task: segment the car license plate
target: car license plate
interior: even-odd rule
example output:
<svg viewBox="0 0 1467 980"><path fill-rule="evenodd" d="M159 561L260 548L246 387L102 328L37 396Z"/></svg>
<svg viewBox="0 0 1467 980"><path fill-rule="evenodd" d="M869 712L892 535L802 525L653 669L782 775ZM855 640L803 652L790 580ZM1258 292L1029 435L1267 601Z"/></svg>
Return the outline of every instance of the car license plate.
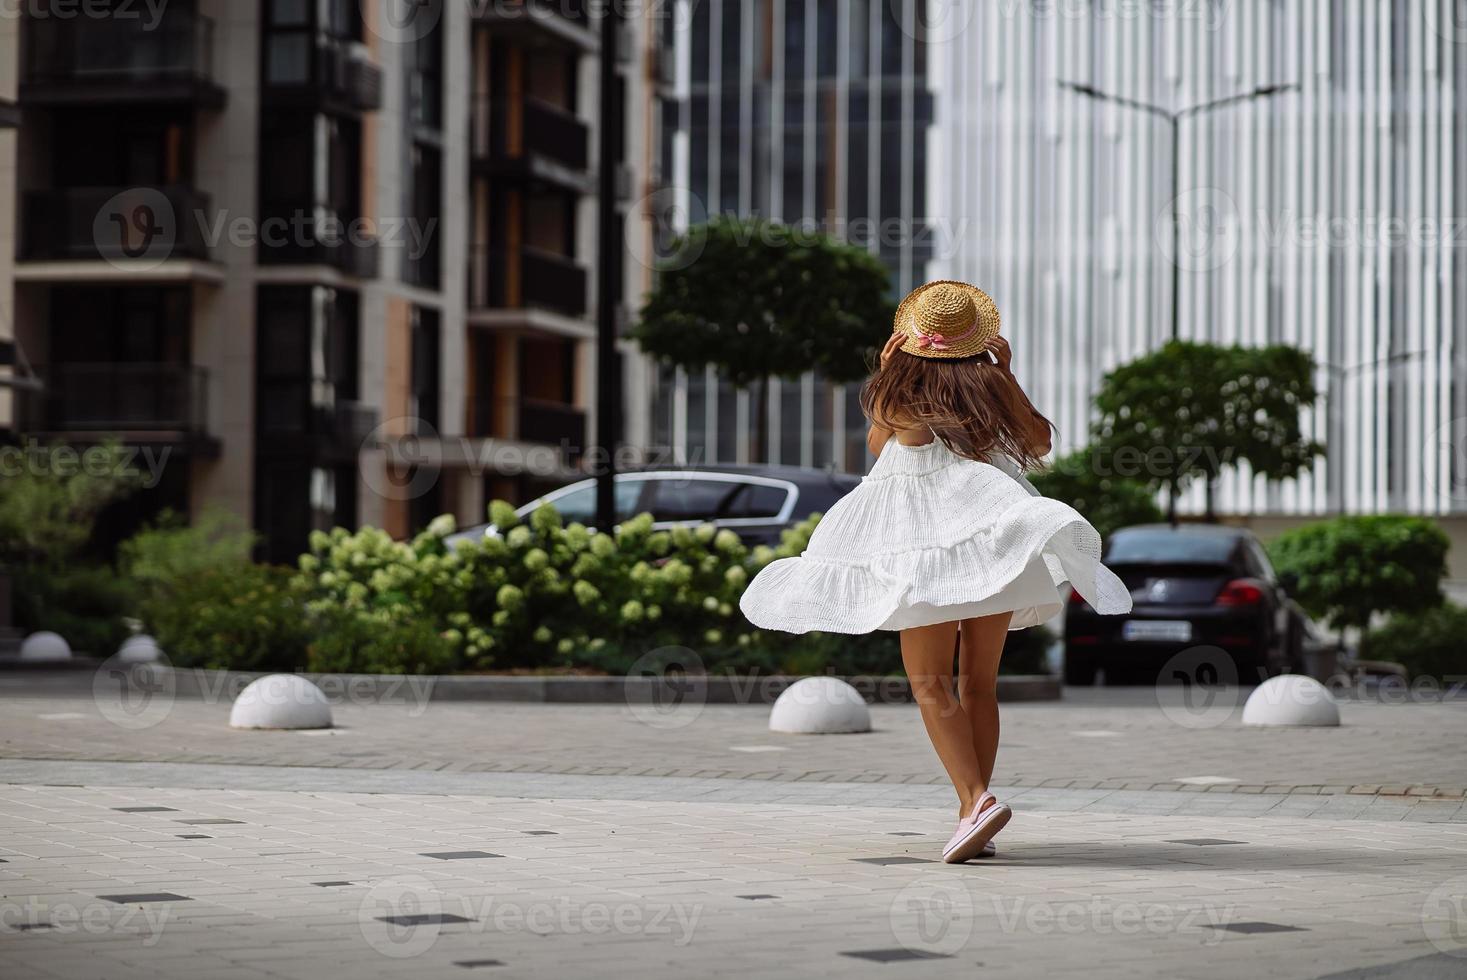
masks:
<svg viewBox="0 0 1467 980"><path fill-rule="evenodd" d="M1187 621L1157 620L1129 620L1122 625L1122 639L1128 641L1189 642L1192 638L1192 624Z"/></svg>

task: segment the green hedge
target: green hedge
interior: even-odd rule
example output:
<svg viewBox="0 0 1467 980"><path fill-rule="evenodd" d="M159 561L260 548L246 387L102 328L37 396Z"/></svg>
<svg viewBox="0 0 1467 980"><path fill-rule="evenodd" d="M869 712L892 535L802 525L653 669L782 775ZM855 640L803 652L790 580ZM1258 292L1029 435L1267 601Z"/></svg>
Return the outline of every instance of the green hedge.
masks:
<svg viewBox="0 0 1467 980"><path fill-rule="evenodd" d="M278 670L300 668L336 672L443 673L454 671L592 669L617 674L684 659L691 648L708 671L898 675L901 663L897 636L886 631L860 636L813 633L800 636L754 629L737 608L746 583L770 561L803 552L819 515L786 532L778 548L747 548L734 532L706 526L654 532L650 514L630 519L611 534L596 534L580 524L564 525L553 507L543 507L522 523L508 504L496 501L489 513L502 535L450 549L443 543L454 522L443 516L410 542L396 542L376 528L315 534L296 571L225 561L202 573L193 568L176 583L155 582L141 617L176 665ZM1009 673L1041 670L1046 635L1037 630L1012 634L1003 668ZM158 550L177 555L177 540Z"/></svg>
<svg viewBox="0 0 1467 980"><path fill-rule="evenodd" d="M1413 677L1433 677L1447 681L1467 679L1467 607L1446 604L1415 615L1394 615L1382 626L1367 633L1361 644L1361 656L1366 659L1388 661L1403 664Z"/></svg>

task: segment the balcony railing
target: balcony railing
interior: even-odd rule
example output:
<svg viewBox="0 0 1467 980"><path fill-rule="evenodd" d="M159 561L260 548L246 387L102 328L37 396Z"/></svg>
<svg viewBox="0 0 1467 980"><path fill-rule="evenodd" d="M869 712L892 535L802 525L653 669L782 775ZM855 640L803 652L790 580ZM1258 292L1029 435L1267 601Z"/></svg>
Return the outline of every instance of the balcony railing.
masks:
<svg viewBox="0 0 1467 980"><path fill-rule="evenodd" d="M542 308L577 317L585 314L587 307L587 271L569 258L529 247L522 247L516 250L500 250L474 245L470 250L470 307L481 309L522 308Z"/></svg>
<svg viewBox="0 0 1467 980"><path fill-rule="evenodd" d="M383 93L382 70L369 59L367 49L359 44L331 38L320 38L309 50L309 62L299 64L295 58L283 58L278 64L267 54L263 78L265 100L272 105L282 104L306 107L323 107L346 113L371 112L381 108Z"/></svg>
<svg viewBox="0 0 1467 980"><path fill-rule="evenodd" d="M475 158L486 161L501 172L535 174L536 164L548 163L583 175L589 166L589 129L573 113L531 97L514 98L504 97L493 98L481 95L475 98L472 116L472 143Z"/></svg>
<svg viewBox="0 0 1467 980"><path fill-rule="evenodd" d="M584 452L587 426L585 410L574 406L549 400L526 398L479 397L469 399L469 436L480 438L502 436L524 442L564 447L571 456Z"/></svg>
<svg viewBox="0 0 1467 980"><path fill-rule="evenodd" d="M107 16L27 17L22 45L25 56L20 89L21 100L41 104L173 101L198 102L216 107L224 103L224 91L213 78L214 23L210 18L185 9L169 9L159 22L141 6L131 11L116 11Z"/></svg>
<svg viewBox="0 0 1467 980"><path fill-rule="evenodd" d="M585 0L496 0L496 2L473 5L481 20L493 22L496 27L503 31L547 32L576 41L584 46L594 46L597 40Z"/></svg>
<svg viewBox="0 0 1467 980"><path fill-rule="evenodd" d="M269 208L262 213L262 227L285 230L260 238L260 263L268 265L327 265L355 278L371 279L378 277L380 266L380 243L377 238L366 234L361 222L334 214L327 209L313 209L313 218L302 217L304 209Z"/></svg>
<svg viewBox="0 0 1467 980"><path fill-rule="evenodd" d="M371 448L369 444L379 423L379 413L374 407L357 401L342 400L329 407L317 407L313 432L316 446L323 456L330 458L352 460L364 449Z"/></svg>
<svg viewBox="0 0 1467 980"><path fill-rule="evenodd" d="M39 427L53 432L133 432L203 434L207 427L207 370L197 366L169 363L72 363L55 365L45 372L45 416Z"/></svg>
<svg viewBox="0 0 1467 980"><path fill-rule="evenodd" d="M28 260L88 259L161 261L170 258L209 259L209 248L204 229L213 225L210 196L191 188L176 185L155 187L86 187L26 192L23 198L21 255Z"/></svg>
<svg viewBox="0 0 1467 980"><path fill-rule="evenodd" d="M518 415L518 434L521 441L563 446L575 454L584 450L586 434L586 414L582 409L560 403L536 399L524 398L520 400Z"/></svg>

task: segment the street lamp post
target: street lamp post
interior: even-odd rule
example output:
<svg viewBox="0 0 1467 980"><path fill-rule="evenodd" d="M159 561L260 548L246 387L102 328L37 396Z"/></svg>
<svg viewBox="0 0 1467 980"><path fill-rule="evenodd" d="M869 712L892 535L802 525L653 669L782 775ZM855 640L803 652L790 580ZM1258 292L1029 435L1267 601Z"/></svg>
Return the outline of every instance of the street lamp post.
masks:
<svg viewBox="0 0 1467 980"><path fill-rule="evenodd" d="M615 486L620 390L617 350L616 284L613 277L620 266L616 251L622 247L616 219L616 153L618 130L623 124L623 109L616 80L616 67L622 18L619 3L608 3L604 4L600 24L599 101L597 309L597 377L596 452L592 455L596 479L596 525L604 532L611 532L615 523Z"/></svg>
<svg viewBox="0 0 1467 980"><path fill-rule="evenodd" d="M1104 92L1088 84L1060 80L1060 86L1096 100L1151 114L1167 123L1171 134L1171 185L1173 193L1172 244L1171 340L1180 340L1180 303L1181 265L1180 261L1181 219L1178 198L1180 194L1180 125L1182 120L1246 101L1268 97L1298 88L1294 83L1263 86L1250 91L1174 110L1165 107Z"/></svg>

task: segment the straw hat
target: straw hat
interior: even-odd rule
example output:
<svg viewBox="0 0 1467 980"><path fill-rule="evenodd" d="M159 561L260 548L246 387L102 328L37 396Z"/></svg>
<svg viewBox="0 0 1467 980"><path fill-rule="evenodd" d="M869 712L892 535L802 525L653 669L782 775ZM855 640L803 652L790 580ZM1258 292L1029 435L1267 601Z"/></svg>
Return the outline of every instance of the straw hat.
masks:
<svg viewBox="0 0 1467 980"><path fill-rule="evenodd" d="M967 358L983 353L999 334L1000 315L992 299L980 289L965 283L952 281L934 281L912 291L900 304L895 315L894 331L907 334L907 339L900 349L919 357L939 359Z"/></svg>

